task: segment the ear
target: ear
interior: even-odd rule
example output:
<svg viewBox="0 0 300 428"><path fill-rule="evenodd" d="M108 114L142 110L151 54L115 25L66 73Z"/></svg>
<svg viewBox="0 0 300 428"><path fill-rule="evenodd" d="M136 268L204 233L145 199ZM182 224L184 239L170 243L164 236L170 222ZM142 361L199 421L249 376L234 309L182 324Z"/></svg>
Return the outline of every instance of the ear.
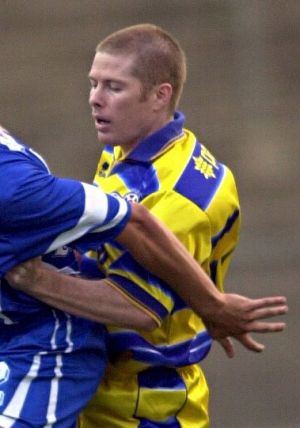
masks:
<svg viewBox="0 0 300 428"><path fill-rule="evenodd" d="M157 86L155 92L155 107L159 110L164 107L169 106L173 91L172 85L169 83L162 83L158 85Z"/></svg>

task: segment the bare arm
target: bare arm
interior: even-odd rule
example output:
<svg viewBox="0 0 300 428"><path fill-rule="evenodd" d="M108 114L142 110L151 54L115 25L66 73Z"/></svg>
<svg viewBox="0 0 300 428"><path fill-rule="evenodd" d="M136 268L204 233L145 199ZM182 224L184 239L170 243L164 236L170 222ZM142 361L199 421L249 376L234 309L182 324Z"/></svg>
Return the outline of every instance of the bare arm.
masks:
<svg viewBox="0 0 300 428"><path fill-rule="evenodd" d="M202 318L212 336L216 338L223 338L227 336L234 336L248 348L256 351L261 350L261 345L254 341L249 341L247 333L251 331L262 332L281 331L284 327L284 323L275 322L271 323L259 321L264 318L285 313L287 309L285 299L281 297L274 297L266 299L251 300L244 297L230 294L224 295L217 290L210 279L188 253L171 232L164 227L143 207L139 205L134 205L131 218L123 231L116 240L126 246L136 260L147 269L170 285ZM71 307L75 305L77 312L80 293L78 290L78 301L74 302L63 286L55 291L60 295L59 300L52 295L50 304L58 305L60 300ZM55 239L50 248L54 249L71 239L79 238L89 227L84 226L78 236L74 236L74 230L59 234L59 240ZM93 198L89 197L93 202L86 214L90 215L92 210L91 220L97 217L98 211L93 209L97 206ZM82 308L82 315L90 316L91 307L87 305L86 310ZM96 299L96 287L94 282L94 289L90 296ZM32 291L29 284L26 292L34 294L38 290ZM45 203L44 198L38 197L36 201ZM98 307L104 306L104 300L99 297L101 303ZM42 299L44 295L40 292L36 296ZM82 291L83 295L88 294L88 289ZM61 216L57 217L55 221L61 222ZM17 207L22 212L23 204ZM98 319L103 320L101 311ZM98 207L103 200L100 196ZM14 273L10 277L13 284ZM37 204L32 203L27 209ZM18 250L23 255L27 252ZM93 309L93 316L98 317ZM39 210L39 205L36 210L36 215ZM32 248L38 248L31 243ZM19 286L16 280L14 286ZM40 254L36 252L32 254Z"/></svg>
<svg viewBox="0 0 300 428"><path fill-rule="evenodd" d="M176 292L202 317L210 334L217 339L221 339L221 343L228 355L232 356L233 350L232 345L225 337L230 336L234 337L250 350L258 352L263 350L263 345L255 341L248 333L253 332L264 333L282 331L286 325L282 322L269 322L261 320L274 316L287 313L286 298L279 296L257 299L250 299L246 297L234 294L223 294L218 291L208 276L200 267L174 235L164 227L143 207L134 204L132 218L117 239L122 245L126 246L136 260L147 269L171 285ZM12 270L7 276L12 285L51 305L74 314L83 316L97 321L125 325L123 321L130 322L131 327L150 329L154 327L153 321L138 309L133 307L119 292L110 288L101 281L88 281L81 279L62 277L58 273L45 271L38 264L33 265L28 262Z"/></svg>
<svg viewBox="0 0 300 428"><path fill-rule="evenodd" d="M39 258L35 258L16 267L7 275L7 279L19 289L47 304L58 309L95 321L112 325L121 325L124 327L151 330L157 326L155 322L152 318L136 307L125 297L105 280L92 280L69 276L51 269Z"/></svg>
<svg viewBox="0 0 300 428"><path fill-rule="evenodd" d="M210 278L171 232L163 226L141 205L134 205L132 220L117 239L122 245L126 246L136 260L154 274L169 284L182 298L203 320L210 334L217 339L223 339L229 336L236 338L247 348L254 351L263 351L263 345L255 341L247 333L254 332L265 333L282 331L285 327L285 323L260 321L267 318L287 313L286 298L281 296L252 299L236 294L220 293Z"/></svg>

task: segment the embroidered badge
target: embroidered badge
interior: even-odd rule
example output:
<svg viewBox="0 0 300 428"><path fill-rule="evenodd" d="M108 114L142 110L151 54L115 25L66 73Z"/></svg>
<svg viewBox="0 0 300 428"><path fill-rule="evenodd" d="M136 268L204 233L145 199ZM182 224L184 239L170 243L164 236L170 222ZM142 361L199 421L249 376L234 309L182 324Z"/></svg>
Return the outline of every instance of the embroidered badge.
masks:
<svg viewBox="0 0 300 428"><path fill-rule="evenodd" d="M193 159L195 163L195 169L199 171L200 171L201 175L202 173L206 179L212 178L216 178L215 171L215 169L218 169L217 163L215 158L214 157L206 148L202 146L201 149L201 153L199 157L193 157Z"/></svg>

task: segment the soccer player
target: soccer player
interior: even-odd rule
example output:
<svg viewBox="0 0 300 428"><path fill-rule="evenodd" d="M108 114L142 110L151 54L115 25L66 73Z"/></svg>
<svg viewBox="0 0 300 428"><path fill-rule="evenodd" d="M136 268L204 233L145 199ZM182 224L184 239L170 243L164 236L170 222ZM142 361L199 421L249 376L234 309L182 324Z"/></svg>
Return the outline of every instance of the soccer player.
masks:
<svg viewBox="0 0 300 428"><path fill-rule="evenodd" d="M218 161L208 149L198 141L195 135L184 127L185 118L181 112L176 111L186 76L185 55L175 39L160 28L150 25L138 25L115 32L99 43L89 74L91 86L89 101L99 141L105 145L95 176L95 184L109 192L113 191L124 198L140 203L170 228L210 276L218 289L222 291L225 276L238 240L240 224L240 208L234 177L229 168ZM114 243L103 244L101 255L97 260L111 287L116 288L152 316L157 326L150 333L137 328L130 330L121 327L109 326L108 346L110 362L98 391L82 415L80 428L112 427L127 428L170 427L199 428L208 426L208 388L199 363L208 354L212 341L201 318L161 281L144 270Z"/></svg>
<svg viewBox="0 0 300 428"><path fill-rule="evenodd" d="M106 147L101 157L95 177L95 184L108 191L145 206L171 229L210 276L218 289L222 291L224 278L238 238L240 215L238 198L234 179L230 170L215 159L208 149L198 142L195 136L183 127L184 119L183 113L175 112L185 78L185 59L181 48L172 37L159 28L149 25L140 25L115 33L99 44L89 75L91 84L90 103L99 139ZM110 362L100 387L84 413L81 422L83 428L113 427L205 427L208 423L207 399L208 390L204 376L198 364L209 351L212 340L205 327L215 337L224 337L220 329L214 330L216 319L208 321L204 312L212 303L195 308L196 296L191 285L190 270L178 263L176 276L183 272L181 280L189 291L184 297L189 306L162 281L136 263L123 246L111 241L81 259L80 269L88 275L95 255L95 266L106 278L101 280L88 280L62 276L54 272L47 272L37 260L18 268L9 276L16 286L51 305L70 312L110 324L108 343ZM232 301L239 302L244 328L231 331L247 348L259 351L263 347L244 333L260 327L260 331L272 331L269 325L256 322L266 314L273 315L285 312L284 299L272 300L276 307L265 309L266 300L248 311L251 301L231 294ZM132 316L130 306L119 306L118 318L112 320L113 304L105 311L101 303L109 302L119 294L144 314L145 323L143 327ZM273 331L282 329L283 325L274 323ZM191 305L201 316L201 320L192 309ZM180 284L175 289L180 295Z"/></svg>
<svg viewBox="0 0 300 428"><path fill-rule="evenodd" d="M137 205L131 206L122 199L107 195L95 187L72 180L58 178L51 175L45 162L39 155L0 127L0 269L1 273L0 352L0 426L19 428L24 426L35 427L49 426L65 428L75 426L76 417L95 390L101 378L106 360L105 331L101 324L88 321L51 308L24 294L9 287L2 276L14 265L39 254L52 251L76 238L78 248L114 238L131 250L141 262L168 281L176 279L169 275L173 271L180 276L176 264L180 264L193 271L196 279L194 293L203 281L205 298L207 285L209 301L213 300L214 291L210 294L211 285L192 258L188 257L172 235L165 230L146 210ZM77 265L72 253L66 246L46 256L46 260L59 267L68 266L68 272L76 273ZM132 319L143 328L149 328L149 320L140 316L141 311L116 292L117 303L112 290L107 301L115 302L116 308L129 306ZM132 323L130 318L122 321L123 326ZM109 321L113 321L118 317L113 312ZM163 262L166 270L160 269ZM69 269L71 260L73 270Z"/></svg>

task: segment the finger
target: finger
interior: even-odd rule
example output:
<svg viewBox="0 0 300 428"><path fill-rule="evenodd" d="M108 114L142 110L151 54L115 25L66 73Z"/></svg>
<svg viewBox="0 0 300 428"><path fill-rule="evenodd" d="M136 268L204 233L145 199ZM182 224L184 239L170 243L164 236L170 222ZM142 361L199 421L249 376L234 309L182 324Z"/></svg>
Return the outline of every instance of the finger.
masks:
<svg viewBox="0 0 300 428"><path fill-rule="evenodd" d="M244 335L237 336L236 339L246 348L251 351L256 352L262 352L265 348L265 346L257 341L253 339L253 338L251 335L247 334L242 334Z"/></svg>
<svg viewBox="0 0 300 428"><path fill-rule="evenodd" d="M226 337L226 338L216 340L219 342L219 343L223 348L228 358L233 358L235 354L234 347L232 340L230 338Z"/></svg>
<svg viewBox="0 0 300 428"><path fill-rule="evenodd" d="M246 328L247 332L264 333L280 332L284 330L286 327L286 323L284 322L268 322L254 321L250 323L249 322Z"/></svg>
<svg viewBox="0 0 300 428"><path fill-rule="evenodd" d="M284 315L288 312L288 308L286 305L283 305L279 306L268 308L255 309L255 310L249 312L248 317L249 319L256 320L260 319L269 318L276 316Z"/></svg>
<svg viewBox="0 0 300 428"><path fill-rule="evenodd" d="M279 306L286 305L287 301L286 297L282 296L274 296L272 297L267 297L256 299L251 300L249 304L249 308L250 312L252 310L270 307L275 306Z"/></svg>

